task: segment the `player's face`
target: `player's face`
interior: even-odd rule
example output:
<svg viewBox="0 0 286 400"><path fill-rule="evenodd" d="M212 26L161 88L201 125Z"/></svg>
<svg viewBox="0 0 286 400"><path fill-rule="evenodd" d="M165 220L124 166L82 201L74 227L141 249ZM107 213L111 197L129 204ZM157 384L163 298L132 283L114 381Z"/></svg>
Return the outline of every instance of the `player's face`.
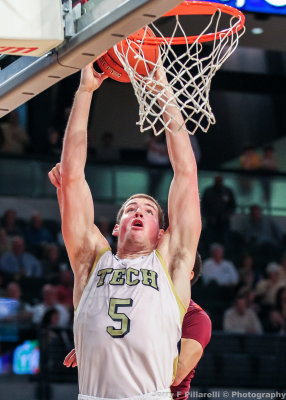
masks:
<svg viewBox="0 0 286 400"><path fill-rule="evenodd" d="M136 242L137 241L141 242L144 241L151 243L157 244L159 232L160 232L159 225L158 210L156 204L150 200L145 198L132 198L126 205L120 221L119 230L119 235L124 238L126 235Z"/></svg>

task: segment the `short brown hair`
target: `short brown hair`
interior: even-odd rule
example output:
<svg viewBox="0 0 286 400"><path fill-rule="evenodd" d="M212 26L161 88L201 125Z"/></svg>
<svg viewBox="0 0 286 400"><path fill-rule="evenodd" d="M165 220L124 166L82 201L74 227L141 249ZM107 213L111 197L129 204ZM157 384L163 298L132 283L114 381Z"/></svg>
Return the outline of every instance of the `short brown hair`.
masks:
<svg viewBox="0 0 286 400"><path fill-rule="evenodd" d="M202 262L201 256L200 255L197 250L194 266L193 269L194 275L192 279L191 280L191 286L193 286L198 280L201 274Z"/></svg>
<svg viewBox="0 0 286 400"><path fill-rule="evenodd" d="M145 198L150 200L156 204L158 211L159 227L160 229L164 229L165 225L165 218L164 213L160 205L159 204L153 197L146 194L140 193L141 194L136 194L129 197L122 205L118 212L116 220L117 224L119 224L126 205L129 201L135 198Z"/></svg>

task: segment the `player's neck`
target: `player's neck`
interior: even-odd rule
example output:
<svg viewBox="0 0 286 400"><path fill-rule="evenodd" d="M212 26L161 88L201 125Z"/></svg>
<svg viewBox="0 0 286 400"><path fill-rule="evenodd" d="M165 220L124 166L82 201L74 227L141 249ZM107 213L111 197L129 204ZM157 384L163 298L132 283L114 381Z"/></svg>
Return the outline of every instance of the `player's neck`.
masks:
<svg viewBox="0 0 286 400"><path fill-rule="evenodd" d="M139 249L130 249L122 248L118 247L116 254L117 257L121 259L133 259L148 255L154 250L152 249L145 248Z"/></svg>
<svg viewBox="0 0 286 400"><path fill-rule="evenodd" d="M133 236L128 236L128 235L123 237L121 236L118 237L117 251L116 255L121 259L132 259L137 258L148 255L153 251L157 244L151 241L142 239L143 238L137 238Z"/></svg>

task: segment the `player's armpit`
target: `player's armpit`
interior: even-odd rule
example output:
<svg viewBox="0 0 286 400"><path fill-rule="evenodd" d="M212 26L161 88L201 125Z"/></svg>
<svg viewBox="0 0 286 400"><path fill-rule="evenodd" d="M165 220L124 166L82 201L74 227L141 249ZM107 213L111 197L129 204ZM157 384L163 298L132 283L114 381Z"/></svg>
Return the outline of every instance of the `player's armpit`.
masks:
<svg viewBox="0 0 286 400"><path fill-rule="evenodd" d="M193 370L198 363L201 358L203 353L203 349L201 345L198 341L192 339L188 339L182 338L181 341L181 350L178 363L177 372L174 381L172 385L176 386L180 384L183 379Z"/></svg>

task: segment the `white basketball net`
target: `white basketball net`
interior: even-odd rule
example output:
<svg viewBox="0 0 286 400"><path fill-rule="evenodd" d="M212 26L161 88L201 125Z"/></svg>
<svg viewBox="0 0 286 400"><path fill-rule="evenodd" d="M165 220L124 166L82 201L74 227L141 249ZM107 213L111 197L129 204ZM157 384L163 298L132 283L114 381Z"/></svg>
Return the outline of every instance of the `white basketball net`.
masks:
<svg viewBox="0 0 286 400"><path fill-rule="evenodd" d="M211 42L206 43L200 43L200 38L207 33L217 33L222 13L219 9L211 16L209 23L194 42L189 44L185 33L180 21L180 16L174 16L175 22L172 38L180 36L185 38L184 50L178 55L175 51L176 46L167 42L155 23L150 24L150 27L157 37L163 38L164 42L160 46L161 59L168 79L168 85L150 91L150 84L156 85L155 72L158 64L149 62L154 68L147 76L143 77L136 72L136 65L132 67L128 61L128 52L135 52L131 45L133 41L127 38L128 50L124 52L121 45L113 46L116 53L129 77L134 89L139 105L139 119L138 124L141 132L152 129L155 135L159 135L169 127L164 123L163 114L167 112L166 107L171 102L182 114L188 133L193 134L200 128L205 133L211 125L215 123L215 118L209 103L209 95L212 79L216 72L237 47L240 36L244 33L245 29L237 30L241 19L229 15L229 27L220 33L218 38ZM139 62L145 60L143 50L136 53ZM142 46L146 32L146 27L142 41L136 41L138 47ZM159 107L157 100L159 98L165 103L164 107ZM165 96L167 92L172 94L172 98ZM178 130L183 127L178 126ZM213 32L214 26L216 30Z"/></svg>

